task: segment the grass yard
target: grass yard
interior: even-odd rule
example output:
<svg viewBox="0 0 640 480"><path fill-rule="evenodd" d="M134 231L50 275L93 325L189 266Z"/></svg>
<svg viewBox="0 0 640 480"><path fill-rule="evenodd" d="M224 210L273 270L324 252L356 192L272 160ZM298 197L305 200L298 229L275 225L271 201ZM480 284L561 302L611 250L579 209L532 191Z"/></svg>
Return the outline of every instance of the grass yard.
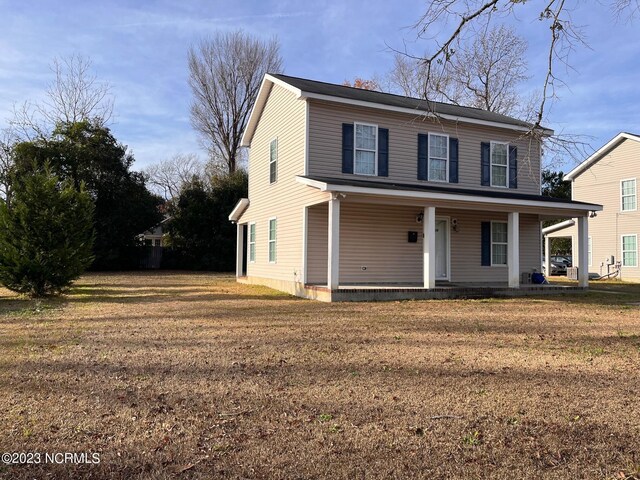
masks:
<svg viewBox="0 0 640 480"><path fill-rule="evenodd" d="M640 285L610 284L594 286L607 292L540 298L328 304L298 299L264 288L236 284L232 277L206 273L87 274L64 299L36 302L0 290L0 452L100 452L100 464L0 466L1 478L234 478L263 479L316 478L351 479L367 478L640 479Z"/></svg>

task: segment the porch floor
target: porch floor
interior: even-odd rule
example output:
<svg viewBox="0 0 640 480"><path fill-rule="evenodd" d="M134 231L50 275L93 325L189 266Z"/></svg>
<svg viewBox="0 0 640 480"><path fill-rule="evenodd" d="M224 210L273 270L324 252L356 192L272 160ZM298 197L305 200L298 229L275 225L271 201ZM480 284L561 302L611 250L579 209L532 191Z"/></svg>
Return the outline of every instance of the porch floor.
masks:
<svg viewBox="0 0 640 480"><path fill-rule="evenodd" d="M327 285L307 284L304 288L314 297L313 292L320 293L330 296L330 301L361 301L384 300L421 299L479 298L506 297L570 293L586 291L587 289L576 285L565 285L549 284L545 285L533 284L524 284L517 288L510 288L507 283L463 283L437 282L435 288L427 289L418 283L376 284L351 284L341 285L336 289L330 289Z"/></svg>

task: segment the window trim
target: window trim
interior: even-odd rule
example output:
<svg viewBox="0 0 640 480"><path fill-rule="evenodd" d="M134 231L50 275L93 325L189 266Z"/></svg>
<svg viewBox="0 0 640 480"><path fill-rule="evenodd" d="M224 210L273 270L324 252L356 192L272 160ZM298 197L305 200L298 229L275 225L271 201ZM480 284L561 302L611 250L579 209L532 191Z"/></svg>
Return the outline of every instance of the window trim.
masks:
<svg viewBox="0 0 640 480"><path fill-rule="evenodd" d="M638 234L622 234L621 237L621 261L622 267L637 268L638 266ZM625 254L624 245L624 237L635 237L635 265L625 265L624 260L624 252ZM632 250L626 250L626 252L632 252Z"/></svg>
<svg viewBox="0 0 640 480"><path fill-rule="evenodd" d="M634 176L634 178L620 179L620 212L632 212L637 211L637 180ZM623 195L623 183L628 181L634 181L634 194ZM624 209L624 198L627 197L631 197L631 196L635 197L635 208L631 209Z"/></svg>
<svg viewBox="0 0 640 480"><path fill-rule="evenodd" d="M272 217L268 219L268 260L271 265L277 263L277 217ZM271 237L271 221L275 221L274 238L272 241ZM271 250L270 246L273 241L274 245L274 260L271 259Z"/></svg>
<svg viewBox="0 0 640 480"><path fill-rule="evenodd" d="M490 241L491 257L491 267L508 267L508 248L509 250L508 241L508 222L504 221L500 221L496 220L497 221L491 221ZM493 254L493 244L505 245L507 248L507 256L506 260L504 264L495 264ZM493 224L502 224L506 225L507 229L507 242L494 242L493 237Z"/></svg>
<svg viewBox="0 0 640 480"><path fill-rule="evenodd" d="M271 139L269 143L269 184L273 184L277 183L278 179L278 168L279 146L278 137L276 137ZM271 160L271 146L275 141L275 160ZM271 177L271 165L275 163L275 178L272 182Z"/></svg>
<svg viewBox="0 0 640 480"><path fill-rule="evenodd" d="M588 243L587 247L588 253L588 266L592 267L593 253L593 245L592 236L588 236Z"/></svg>
<svg viewBox="0 0 640 480"><path fill-rule="evenodd" d="M248 227L248 237L247 239L248 251L247 251L249 263L256 263L256 233L257 229L256 226L256 222L249 222ZM251 242L251 229L253 227L254 238ZM253 245L253 260L251 257L252 250L250 249Z"/></svg>
<svg viewBox="0 0 640 480"><path fill-rule="evenodd" d="M510 183L509 166L509 142L499 141L490 141L489 163L490 177L490 186L497 188L509 188ZM505 185L498 185L494 184L493 175L493 151L494 145L506 145L506 165L504 165L506 172L506 181ZM503 165L495 164L496 166L503 167Z"/></svg>
<svg viewBox="0 0 640 480"><path fill-rule="evenodd" d="M450 153L449 134L443 133L438 133L428 132L427 159L427 181L442 183L449 183ZM442 180L432 179L430 173L431 156L430 152L431 144L432 146L431 140L432 136L438 136L446 138L446 146L447 152L445 162L446 160L446 179ZM441 158L433 157L437 160L442 160Z"/></svg>
<svg viewBox="0 0 640 480"><path fill-rule="evenodd" d="M361 122L354 122L353 141L353 174L357 175L366 176L378 176L378 144L379 138L378 125ZM361 148L357 148L357 127L358 125L370 127L375 127L375 149L373 150ZM360 173L356 171L357 155L357 150L369 152L374 152L374 173L371 174L367 173Z"/></svg>

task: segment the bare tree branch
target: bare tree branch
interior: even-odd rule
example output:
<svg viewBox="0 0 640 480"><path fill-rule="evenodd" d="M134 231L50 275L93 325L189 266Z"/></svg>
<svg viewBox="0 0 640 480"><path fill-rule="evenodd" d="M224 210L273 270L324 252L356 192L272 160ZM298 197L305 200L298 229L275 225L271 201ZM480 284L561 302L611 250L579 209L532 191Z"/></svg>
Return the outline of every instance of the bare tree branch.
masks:
<svg viewBox="0 0 640 480"><path fill-rule="evenodd" d="M278 42L274 39L264 42L240 31L230 33L220 33L209 39L203 40L196 46L191 47L188 54L189 72L189 83L193 96L191 107L191 121L194 128L200 135L201 142L214 160L221 158L230 174L236 170L239 162L240 141L265 73L280 73L282 66Z"/></svg>

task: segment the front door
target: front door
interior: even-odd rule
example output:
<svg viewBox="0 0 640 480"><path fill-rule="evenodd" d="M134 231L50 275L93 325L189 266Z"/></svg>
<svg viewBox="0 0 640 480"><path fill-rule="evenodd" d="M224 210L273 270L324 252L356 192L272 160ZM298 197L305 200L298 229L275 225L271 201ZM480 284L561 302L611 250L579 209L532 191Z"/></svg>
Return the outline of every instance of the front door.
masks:
<svg viewBox="0 0 640 480"><path fill-rule="evenodd" d="M449 280L449 275L448 267L449 263L449 228L447 219L436 219L435 253L436 269L436 280Z"/></svg>

